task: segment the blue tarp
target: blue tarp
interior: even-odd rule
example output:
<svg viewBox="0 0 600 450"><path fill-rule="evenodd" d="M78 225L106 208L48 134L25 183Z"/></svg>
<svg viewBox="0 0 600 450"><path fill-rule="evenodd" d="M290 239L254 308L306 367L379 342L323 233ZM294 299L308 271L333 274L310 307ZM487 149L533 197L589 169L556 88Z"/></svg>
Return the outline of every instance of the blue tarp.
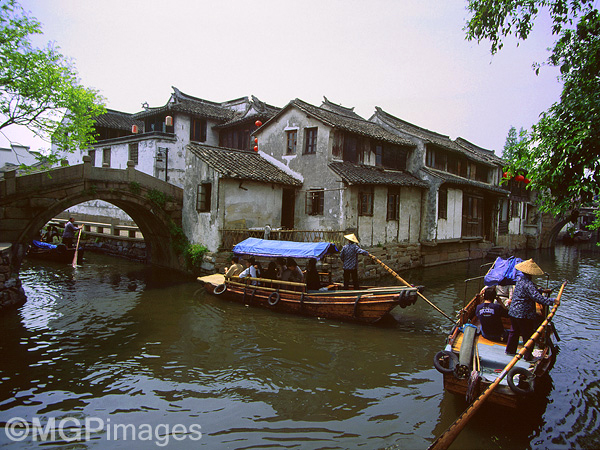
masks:
<svg viewBox="0 0 600 450"><path fill-rule="evenodd" d="M33 240L33 242L34 246L38 248L49 249L54 249L58 246L44 242Z"/></svg>
<svg viewBox="0 0 600 450"><path fill-rule="evenodd" d="M319 259L328 254L337 252L338 250L334 244L326 242L310 243L288 241L272 240L267 240L255 238L248 238L234 246L233 251L236 255L246 255L270 257L314 258Z"/></svg>
<svg viewBox="0 0 600 450"><path fill-rule="evenodd" d="M502 285L510 285L515 284L518 270L515 269L515 265L523 261L521 258L510 257L509 259L505 259L498 257L493 266L484 277L484 281L487 286Z"/></svg>

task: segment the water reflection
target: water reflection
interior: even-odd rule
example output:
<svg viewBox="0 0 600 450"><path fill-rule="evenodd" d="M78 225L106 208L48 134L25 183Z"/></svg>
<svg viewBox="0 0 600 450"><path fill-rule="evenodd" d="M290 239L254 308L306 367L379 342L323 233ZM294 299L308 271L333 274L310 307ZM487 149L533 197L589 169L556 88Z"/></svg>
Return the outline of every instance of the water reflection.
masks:
<svg viewBox="0 0 600 450"><path fill-rule="evenodd" d="M0 326L5 330L0 352L0 422L15 416L53 415L110 418L113 423L201 424L203 436L199 444L211 448L424 448L460 415L465 406L464 399L444 393L440 374L432 368L432 357L442 346L451 322L424 302L394 311L397 321L391 326L373 327L278 314L225 301L205 294L197 283L174 278L169 274L132 263L90 255L84 267L26 265L22 274L29 300L17 313L0 317ZM459 437L455 448L563 448L600 446L597 424L600 377L595 362L600 334L598 303L598 254L565 247L554 252L534 255L543 268L553 273L552 283L557 286L562 278L570 280L556 318L561 351L543 394L517 413L484 407ZM451 316L463 306L464 288L462 280L479 274L481 261L403 272L403 278L426 287L425 296ZM113 448L102 431L93 436L96 448ZM144 442L127 442L122 445L133 448L147 448ZM15 448L31 448L31 441L11 444Z"/></svg>

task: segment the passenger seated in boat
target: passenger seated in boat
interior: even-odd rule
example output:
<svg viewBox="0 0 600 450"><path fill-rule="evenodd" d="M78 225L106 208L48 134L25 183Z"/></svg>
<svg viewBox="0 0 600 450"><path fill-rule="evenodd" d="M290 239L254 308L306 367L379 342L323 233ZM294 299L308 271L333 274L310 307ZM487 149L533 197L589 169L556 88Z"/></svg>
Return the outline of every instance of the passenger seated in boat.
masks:
<svg viewBox="0 0 600 450"><path fill-rule="evenodd" d="M237 256L233 256L232 259L232 264L227 270L225 273L225 278L237 276L244 270L243 266L239 263L239 259Z"/></svg>
<svg viewBox="0 0 600 450"><path fill-rule="evenodd" d="M271 279L278 279L278 274L277 265L275 261L270 261L267 268L264 272L262 276L262 278Z"/></svg>
<svg viewBox="0 0 600 450"><path fill-rule="evenodd" d="M507 333L504 329L502 321L502 317L508 317L507 311L501 304L493 302L496 298L496 289L492 286L484 289L483 296L484 302L478 305L476 309L476 315L481 325L481 333L484 338L498 342L502 342L506 341Z"/></svg>
<svg viewBox="0 0 600 450"><path fill-rule="evenodd" d="M302 283L304 279L303 273L302 272L293 258L288 258L286 262L286 268L282 275L282 281L286 281L293 282Z"/></svg>
<svg viewBox="0 0 600 450"><path fill-rule="evenodd" d="M254 258L255 257L249 257L249 258L245 260L246 265L246 269L239 274L239 277L242 278L249 277L253 278L257 278L258 276L256 265L255 266L256 262ZM251 284L253 285L257 285L257 281L252 281Z"/></svg>
<svg viewBox="0 0 600 450"><path fill-rule="evenodd" d="M277 277L278 279L282 279L283 274L286 268L285 266L286 262L285 258L281 257L277 257L276 259L277 269Z"/></svg>
<svg viewBox="0 0 600 450"><path fill-rule="evenodd" d="M498 285L495 287L496 291L496 298L504 307L508 309L510 305L512 296L514 289L515 285Z"/></svg>
<svg viewBox="0 0 600 450"><path fill-rule="evenodd" d="M320 277L316 265L316 259L312 258L309 259L305 274L305 281L307 286L307 290L311 291L318 291L321 287Z"/></svg>

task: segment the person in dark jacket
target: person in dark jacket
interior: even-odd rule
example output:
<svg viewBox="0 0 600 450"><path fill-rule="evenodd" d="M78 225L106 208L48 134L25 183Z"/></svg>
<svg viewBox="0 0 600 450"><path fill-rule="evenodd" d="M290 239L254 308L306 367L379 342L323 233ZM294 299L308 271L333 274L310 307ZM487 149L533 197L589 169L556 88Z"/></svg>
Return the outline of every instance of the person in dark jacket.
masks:
<svg viewBox="0 0 600 450"><path fill-rule="evenodd" d="M495 286L486 287L483 293L484 302L478 305L476 309L476 315L478 318L481 325L481 333L483 337L489 340L500 342L505 341L505 332L502 320L502 317L507 317L507 311L501 304L493 302L496 298L496 290Z"/></svg>
<svg viewBox="0 0 600 450"><path fill-rule="evenodd" d="M70 217L68 222L66 223L62 237L63 244L64 244L69 248L73 246L73 242L76 232L82 228L75 225L73 217Z"/></svg>
<svg viewBox="0 0 600 450"><path fill-rule="evenodd" d="M316 265L316 259L312 258L308 261L307 268L305 274L305 282L307 286L307 290L311 291L312 290L318 290L321 288L321 284L319 274Z"/></svg>
<svg viewBox="0 0 600 450"><path fill-rule="evenodd" d="M369 253L358 246L359 242L355 234L349 234L344 236L344 237L348 242L342 249L340 253L340 258L343 264L343 275L344 289L348 289L350 284L350 278L352 278L355 291L359 289L358 266L358 255L363 254L368 255Z"/></svg>
<svg viewBox="0 0 600 450"><path fill-rule="evenodd" d="M555 298L544 297L532 281L532 276L545 274L543 271L532 259L516 264L515 268L521 272L518 276L509 309L508 314L511 321L512 328L509 333L508 340L506 347L506 354L513 355L516 353L520 336L523 340L524 345L535 331L538 319L536 312L536 302L541 304L550 306L555 302ZM530 349L524 355L524 360L531 361L533 357Z"/></svg>

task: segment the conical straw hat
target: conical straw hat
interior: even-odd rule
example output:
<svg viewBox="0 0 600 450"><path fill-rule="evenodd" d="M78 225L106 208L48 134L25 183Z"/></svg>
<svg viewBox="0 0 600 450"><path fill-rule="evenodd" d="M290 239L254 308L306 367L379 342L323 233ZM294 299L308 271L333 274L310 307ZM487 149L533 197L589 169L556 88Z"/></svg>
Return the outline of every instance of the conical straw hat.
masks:
<svg viewBox="0 0 600 450"><path fill-rule="evenodd" d="M358 244L359 242L355 234L349 234L344 236L346 239L350 241Z"/></svg>
<svg viewBox="0 0 600 450"><path fill-rule="evenodd" d="M533 275L543 275L544 271L532 260L534 259L530 259L515 265L515 269L516 269L526 274Z"/></svg>

